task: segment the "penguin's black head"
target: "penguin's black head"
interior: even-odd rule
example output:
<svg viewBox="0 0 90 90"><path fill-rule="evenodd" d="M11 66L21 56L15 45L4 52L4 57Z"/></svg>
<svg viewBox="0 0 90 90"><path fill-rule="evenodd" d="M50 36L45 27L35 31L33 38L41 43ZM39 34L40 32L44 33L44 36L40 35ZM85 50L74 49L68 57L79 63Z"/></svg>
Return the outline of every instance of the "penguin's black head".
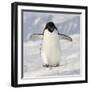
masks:
<svg viewBox="0 0 90 90"><path fill-rule="evenodd" d="M46 30L47 28L49 32L53 32L56 28L57 31L57 29L54 23L52 22L48 22L45 27Z"/></svg>

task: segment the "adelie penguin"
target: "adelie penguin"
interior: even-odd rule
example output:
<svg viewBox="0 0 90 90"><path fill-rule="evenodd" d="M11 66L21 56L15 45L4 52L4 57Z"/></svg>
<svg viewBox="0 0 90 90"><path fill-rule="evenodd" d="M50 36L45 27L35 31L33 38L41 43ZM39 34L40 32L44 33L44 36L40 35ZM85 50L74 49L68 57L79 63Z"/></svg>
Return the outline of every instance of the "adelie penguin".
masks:
<svg viewBox="0 0 90 90"><path fill-rule="evenodd" d="M43 66L46 67L56 67L60 65L61 57L61 51L59 38L60 40L61 38L71 41L72 41L72 38L66 35L59 33L58 29L57 28L53 22L48 22L45 27L43 31L43 33L36 33L32 35L31 34L31 38L35 37L36 36L42 37L43 39L42 45L41 48L41 55L43 62Z"/></svg>

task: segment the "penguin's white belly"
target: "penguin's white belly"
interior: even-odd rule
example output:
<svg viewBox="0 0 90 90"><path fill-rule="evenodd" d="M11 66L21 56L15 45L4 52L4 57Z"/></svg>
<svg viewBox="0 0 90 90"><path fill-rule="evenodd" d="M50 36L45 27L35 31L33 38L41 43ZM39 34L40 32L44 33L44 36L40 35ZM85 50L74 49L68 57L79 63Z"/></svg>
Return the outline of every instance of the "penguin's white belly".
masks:
<svg viewBox="0 0 90 90"><path fill-rule="evenodd" d="M53 31L52 33L47 30L45 30L44 35L43 43L42 48L42 53L41 53L43 60L44 64L48 64L53 66L58 65L61 58L61 53L60 46L59 37L57 33L57 31Z"/></svg>

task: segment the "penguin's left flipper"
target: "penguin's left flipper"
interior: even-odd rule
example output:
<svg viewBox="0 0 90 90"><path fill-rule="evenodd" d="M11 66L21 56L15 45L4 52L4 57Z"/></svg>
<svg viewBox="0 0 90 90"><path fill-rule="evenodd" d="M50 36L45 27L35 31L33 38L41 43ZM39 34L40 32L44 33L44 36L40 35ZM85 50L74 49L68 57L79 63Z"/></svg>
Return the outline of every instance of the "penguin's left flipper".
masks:
<svg viewBox="0 0 90 90"><path fill-rule="evenodd" d="M67 40L72 41L72 38L69 36L64 34L58 33L59 36L60 34L60 39L64 39Z"/></svg>
<svg viewBox="0 0 90 90"><path fill-rule="evenodd" d="M30 40L34 40L32 41L38 40L42 40L43 38L43 34L41 33L35 33L30 36Z"/></svg>

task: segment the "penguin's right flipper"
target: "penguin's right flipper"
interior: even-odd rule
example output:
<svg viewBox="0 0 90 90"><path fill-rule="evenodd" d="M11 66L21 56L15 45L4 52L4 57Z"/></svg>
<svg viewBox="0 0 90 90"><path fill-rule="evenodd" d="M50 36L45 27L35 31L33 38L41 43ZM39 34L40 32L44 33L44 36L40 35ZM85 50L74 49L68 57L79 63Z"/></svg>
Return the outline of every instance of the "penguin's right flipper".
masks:
<svg viewBox="0 0 90 90"><path fill-rule="evenodd" d="M64 34L58 33L59 34L61 39L63 39L67 40L72 41L72 38L69 36Z"/></svg>
<svg viewBox="0 0 90 90"><path fill-rule="evenodd" d="M30 40L34 41L38 40L42 40L43 38L43 34L41 33L35 33L30 36Z"/></svg>

